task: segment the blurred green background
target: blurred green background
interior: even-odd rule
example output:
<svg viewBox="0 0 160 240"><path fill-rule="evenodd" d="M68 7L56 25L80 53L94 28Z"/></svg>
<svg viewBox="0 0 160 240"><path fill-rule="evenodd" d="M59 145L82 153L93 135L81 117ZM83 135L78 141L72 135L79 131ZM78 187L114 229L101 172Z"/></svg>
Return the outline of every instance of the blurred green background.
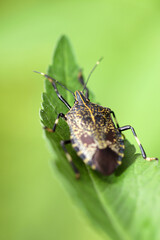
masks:
<svg viewBox="0 0 160 240"><path fill-rule="evenodd" d="M78 64L83 68L86 77L97 60L103 55L104 59L92 76L88 84L94 93L98 102L105 106L112 108L116 113L120 125L130 124L135 127L137 133L149 157L160 157L159 141L160 131L159 125L160 117L160 100L159 94L160 84L160 6L159 1L149 0L130 0L97 1L93 0L69 1L24 1L1 1L0 14L0 47L1 57L0 61L1 77L0 85L1 117L1 138L0 142L1 148L1 169L0 176L1 180L0 227L0 239L4 240L55 239L98 240L103 238L89 228L86 218L79 218L79 214L74 207L72 202L64 192L52 173L49 162L52 157L48 151L42 133L39 117L40 102L43 89L43 81L38 75L34 74L33 70L45 72L50 64L53 52L57 41L62 34L67 34L74 48ZM130 141L136 142L130 132L125 134Z"/></svg>

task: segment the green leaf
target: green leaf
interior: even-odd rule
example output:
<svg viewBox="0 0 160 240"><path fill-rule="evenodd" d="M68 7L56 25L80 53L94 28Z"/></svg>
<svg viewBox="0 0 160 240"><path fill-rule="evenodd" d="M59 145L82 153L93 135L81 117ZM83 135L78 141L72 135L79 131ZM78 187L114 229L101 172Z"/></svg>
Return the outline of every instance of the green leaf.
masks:
<svg viewBox="0 0 160 240"><path fill-rule="evenodd" d="M160 170L157 162L147 162L142 158L140 154L135 154L135 147L125 140L125 156L123 160L123 164L110 176L104 177L100 173L93 171L83 163L70 146L67 147L73 158L75 163L79 170L81 175L80 179L76 180L73 172L60 145L60 140L69 140L69 129L64 120L60 119L55 133L44 132L54 157L52 165L54 174L74 203L88 218L94 228L104 233L105 239L126 240L135 240L139 239L141 240L160 239L160 229L158 225L160 210L160 189L159 185L160 179ZM64 35L59 41L54 53L53 62L48 70L48 74L66 86L70 90L74 92L76 89L83 90L77 79L79 68L76 62L69 41ZM40 113L43 125L52 128L58 113L62 112L66 113L68 110L58 98L50 82L45 79L45 86L46 90L43 96L42 109ZM61 86L57 85L59 90L62 95L69 103L72 107L74 101L72 94L65 90Z"/></svg>

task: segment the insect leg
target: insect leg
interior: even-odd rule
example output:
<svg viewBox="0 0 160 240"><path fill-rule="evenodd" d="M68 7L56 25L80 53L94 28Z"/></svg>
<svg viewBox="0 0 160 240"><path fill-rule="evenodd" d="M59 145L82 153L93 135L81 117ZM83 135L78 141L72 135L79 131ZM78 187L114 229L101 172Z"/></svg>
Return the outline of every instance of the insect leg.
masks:
<svg viewBox="0 0 160 240"><path fill-rule="evenodd" d="M84 86L86 87L83 89L87 92L85 92L85 96L88 100L89 96L89 91L87 87L85 85L83 75L82 76L82 71L80 70L78 74L78 79L84 88Z"/></svg>
<svg viewBox="0 0 160 240"><path fill-rule="evenodd" d="M55 132L56 127L58 123L60 117L64 119L66 121L67 120L64 114L63 113L59 113L56 119L52 129L45 127L43 128L49 132Z"/></svg>
<svg viewBox="0 0 160 240"><path fill-rule="evenodd" d="M120 132L121 131L125 131L131 129L132 132L140 148L142 156L145 160L150 161L154 160L158 160L158 158L153 158L147 157L145 152L139 140L133 127L129 125L121 127L119 127Z"/></svg>
<svg viewBox="0 0 160 240"><path fill-rule="evenodd" d="M115 122L117 126L117 128L121 128L120 127L118 123L114 112L113 111L109 112L113 115Z"/></svg>
<svg viewBox="0 0 160 240"><path fill-rule="evenodd" d="M80 174L74 163L73 163L71 155L69 154L65 146L66 144L70 144L71 142L71 140L64 140L66 141L61 141L61 145L63 149L70 164L72 168L75 173L76 178L78 179L80 176Z"/></svg>
<svg viewBox="0 0 160 240"><path fill-rule="evenodd" d="M59 84L67 90L70 91L67 89L61 84L56 80L53 78L44 73L35 71L33 71L40 74L47 78L49 82L51 82L52 85L59 99L65 104L68 109L71 109L71 107L68 103L60 94L57 88L55 83L57 82ZM74 95L73 92L72 94Z"/></svg>
<svg viewBox="0 0 160 240"><path fill-rule="evenodd" d="M71 109L71 107L66 100L62 97L58 91L58 90L55 83L52 79L52 77L51 79L48 75L48 80L51 82L54 89L59 99L65 104L68 109Z"/></svg>

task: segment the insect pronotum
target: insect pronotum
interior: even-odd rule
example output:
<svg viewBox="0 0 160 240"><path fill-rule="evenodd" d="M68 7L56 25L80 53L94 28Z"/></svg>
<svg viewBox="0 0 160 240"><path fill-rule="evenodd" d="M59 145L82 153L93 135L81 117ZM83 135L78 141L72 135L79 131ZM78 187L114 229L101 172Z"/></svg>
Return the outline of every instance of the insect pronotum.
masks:
<svg viewBox="0 0 160 240"><path fill-rule="evenodd" d="M72 144L72 147L76 150L78 156L82 159L84 163L88 165L93 169L98 171L104 175L109 175L113 173L118 166L122 163L122 159L124 156L124 151L125 147L122 132L130 129L132 132L138 144L143 158L147 161L158 160L158 158L153 158L147 157L143 147L140 142L133 127L129 125L124 126L120 127L118 123L115 115L113 111L109 108L103 107L94 103L90 102L89 97L89 91L86 86L89 78L95 67L99 64L99 60L90 73L85 84L83 78L81 71L78 75L78 78L83 87L82 91L77 90L73 93L59 82L53 78L41 72L35 72L40 74L47 78L52 85L58 97L69 110L67 114L59 113L56 119L52 129L51 129L46 126L44 127L46 131L51 132L55 132L57 124L58 124L59 118L63 118L69 126L70 130L70 139L61 141L61 145L71 166L74 171L77 179L80 175L80 174L71 157L66 148L66 144ZM67 90L72 93L75 101L73 106L71 107L67 101L60 94L56 86L56 83L59 84Z"/></svg>

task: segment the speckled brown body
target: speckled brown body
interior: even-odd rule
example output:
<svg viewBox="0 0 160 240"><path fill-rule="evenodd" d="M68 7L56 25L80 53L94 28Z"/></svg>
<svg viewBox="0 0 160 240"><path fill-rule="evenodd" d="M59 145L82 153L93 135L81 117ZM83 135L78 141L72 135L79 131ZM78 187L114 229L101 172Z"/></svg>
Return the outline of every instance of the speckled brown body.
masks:
<svg viewBox="0 0 160 240"><path fill-rule="evenodd" d="M82 92L76 90L75 97L76 95L76 100L74 105L65 116L68 124L70 128L70 137L72 145L75 150L80 157L86 164L90 165L92 169L95 169L105 175L108 175L112 173L119 164L120 166L124 153L124 142L123 137L118 129L115 125L112 119L111 114L111 109L102 107L102 106L92 103L84 96Z"/></svg>
<svg viewBox="0 0 160 240"><path fill-rule="evenodd" d="M122 131L131 130L140 149L143 158L147 161L158 160L158 158L152 157L147 157L143 147L140 142L133 127L129 125L124 126L120 127L117 121L114 113L111 109L100 106L90 102L88 98L89 92L86 86L87 82L85 84L81 72L79 73L78 78L80 82L83 86L83 91L77 91L74 93L65 87L53 78L41 72L37 72L46 77L52 85L58 97L69 110L67 114L60 112L57 116L52 129L44 125L44 129L49 132L55 132L57 124L58 124L59 118L63 118L68 124L70 128L70 140L61 140L61 145L70 164L74 172L77 179L80 177L80 173L72 160L72 158L65 146L66 145L71 143L74 149L84 162L86 164L90 165L92 169L96 170L105 175L109 175L114 172L117 166L121 164L124 153L125 146L123 137L121 133ZM55 83L59 84L67 90L73 94L75 102L72 108L67 101L60 94L57 88ZM86 92L85 97L83 93L84 89ZM94 66L91 72L92 73L95 68ZM114 123L112 117L114 118L115 124Z"/></svg>

